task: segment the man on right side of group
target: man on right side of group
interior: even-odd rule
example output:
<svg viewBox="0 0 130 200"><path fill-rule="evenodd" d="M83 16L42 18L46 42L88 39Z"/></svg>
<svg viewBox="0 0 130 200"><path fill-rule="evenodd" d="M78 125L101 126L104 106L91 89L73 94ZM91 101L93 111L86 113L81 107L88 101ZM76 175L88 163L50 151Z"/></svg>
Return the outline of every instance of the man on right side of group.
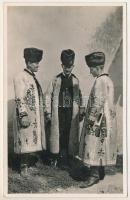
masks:
<svg viewBox="0 0 130 200"><path fill-rule="evenodd" d="M96 79L93 86L89 97L83 126L80 141L79 152L79 156L82 160L84 165L89 168L90 176L85 178L87 181L83 184L81 184L81 187L88 187L99 182L99 180L104 179L105 173L104 166L112 165L116 165L117 151L117 143L116 138L117 138L116 115L114 103L114 89L112 81L107 73L104 72L105 56L104 52L95 52L85 56L85 60L90 70L90 72Z"/></svg>

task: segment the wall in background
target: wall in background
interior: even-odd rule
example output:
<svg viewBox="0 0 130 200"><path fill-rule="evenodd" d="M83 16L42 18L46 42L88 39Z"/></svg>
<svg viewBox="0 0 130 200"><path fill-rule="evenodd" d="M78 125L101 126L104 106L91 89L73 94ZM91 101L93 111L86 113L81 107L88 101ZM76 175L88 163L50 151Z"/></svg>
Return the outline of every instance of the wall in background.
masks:
<svg viewBox="0 0 130 200"><path fill-rule="evenodd" d="M37 75L43 89L43 93L45 91L49 82L53 77L55 75L61 71L60 53L64 49L72 48L76 53L74 73L79 79L83 95L88 95L92 86L94 80L89 73L89 70L85 63L84 55L85 55L94 51L103 51L106 55L106 63L105 68L110 74L114 82L115 89L116 93L115 98L115 102L117 105L118 129L119 138L118 136L119 151L122 152L122 80L122 29L122 7L103 6L65 7L51 7L37 6L33 7L27 6L19 6L15 7L8 7L7 26L7 58L8 92L8 106L9 134L12 139L12 126L13 104L14 95L13 84L13 79L25 66L23 56L23 49L26 47L35 47L43 49L44 54L43 59L40 64L40 69Z"/></svg>

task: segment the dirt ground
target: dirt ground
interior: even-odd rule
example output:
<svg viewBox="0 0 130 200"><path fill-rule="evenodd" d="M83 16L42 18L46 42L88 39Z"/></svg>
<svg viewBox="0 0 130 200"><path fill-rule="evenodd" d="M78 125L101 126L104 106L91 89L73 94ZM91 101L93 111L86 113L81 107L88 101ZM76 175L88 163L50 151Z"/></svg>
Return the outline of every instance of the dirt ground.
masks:
<svg viewBox="0 0 130 200"><path fill-rule="evenodd" d="M85 184L85 181L78 181L74 180L71 176L72 171L79 167L81 163L80 164L76 161L74 161L71 165L71 167L53 168L46 164L41 162L39 162L34 166L29 168L29 176L25 177L20 176L18 172L11 167L9 167L8 186L8 193L45 193L71 193L85 193L83 194L92 193L99 193L97 194L104 193L123 193L123 173L122 156L118 156L117 163L118 164L114 167L106 167L105 169L106 175L104 179L98 183L88 188L80 188L80 184Z"/></svg>

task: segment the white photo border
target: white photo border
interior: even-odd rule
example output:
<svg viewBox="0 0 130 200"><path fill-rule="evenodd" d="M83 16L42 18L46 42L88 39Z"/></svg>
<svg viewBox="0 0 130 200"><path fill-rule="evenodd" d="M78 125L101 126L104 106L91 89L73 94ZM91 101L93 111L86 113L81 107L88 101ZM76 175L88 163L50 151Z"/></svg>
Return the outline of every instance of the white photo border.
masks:
<svg viewBox="0 0 130 200"><path fill-rule="evenodd" d="M6 2L3 3L4 23L3 34L4 32L4 60L3 58L4 64L3 63L4 69L4 76L3 74L4 79L3 86L4 90L3 99L4 99L3 104L4 113L3 122L4 122L3 127L3 154L4 152L3 161L3 167L2 165L3 171L3 197L11 199L14 198L34 198L54 198L61 198L65 197L70 198L84 198L89 197L98 199L99 198L113 198L117 197L119 198L123 198L127 197L128 193L128 177L127 179L128 173L128 141L127 139L128 135L127 128L127 124L124 122L127 122L127 108L128 110L127 103L128 98L127 95L128 90L127 85L127 79L128 71L127 73L128 64L127 60L128 54L127 39L128 29L127 31L128 25L127 17L128 11L128 3L126 2L106 2L102 1L98 2L78 2L45 2L23 2L25 1L19 2L11 2L9 1L8 3ZM7 133L8 135L7 126L7 115L8 117L7 108L7 72L7 19L7 7L10 6L24 6L22 5L27 6L80 6L85 6L89 5L94 6L123 6L123 194L8 194L8 168L7 155L8 157L7 150Z"/></svg>

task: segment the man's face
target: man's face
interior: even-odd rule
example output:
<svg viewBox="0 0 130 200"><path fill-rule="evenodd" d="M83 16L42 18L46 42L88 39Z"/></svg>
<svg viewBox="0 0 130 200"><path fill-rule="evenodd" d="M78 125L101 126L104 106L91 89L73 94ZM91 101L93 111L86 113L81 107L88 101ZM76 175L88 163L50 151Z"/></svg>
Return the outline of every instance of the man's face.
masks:
<svg viewBox="0 0 130 200"><path fill-rule="evenodd" d="M68 66L62 65L63 71L65 75L70 75L73 69L74 65Z"/></svg>
<svg viewBox="0 0 130 200"><path fill-rule="evenodd" d="M90 74L94 75L93 76L93 77L97 77L99 75L99 71L98 67L90 67Z"/></svg>
<svg viewBox="0 0 130 200"><path fill-rule="evenodd" d="M37 72L39 67L39 62L35 62L33 63L29 62L27 63L28 69L32 72Z"/></svg>

